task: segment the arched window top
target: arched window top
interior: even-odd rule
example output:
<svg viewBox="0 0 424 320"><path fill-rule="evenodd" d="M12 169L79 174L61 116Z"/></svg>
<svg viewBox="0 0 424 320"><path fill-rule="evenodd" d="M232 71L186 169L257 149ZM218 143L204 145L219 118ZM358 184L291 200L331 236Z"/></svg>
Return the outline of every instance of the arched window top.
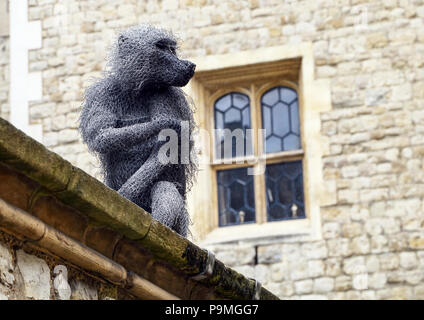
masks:
<svg viewBox="0 0 424 320"><path fill-rule="evenodd" d="M237 129L243 129L250 128L250 100L248 96L242 93L236 92L232 92L222 96L216 100L214 105L215 121L215 129L228 129L232 130Z"/></svg>
<svg viewBox="0 0 424 320"><path fill-rule="evenodd" d="M261 98L262 120L262 127L266 130L265 143L265 147L266 153L273 153L283 151L301 149L300 138L300 128L299 117L298 96L296 90L288 87L281 86L277 86L265 92Z"/></svg>
<svg viewBox="0 0 424 320"><path fill-rule="evenodd" d="M296 101L297 101L297 94L296 90L293 89L288 87L282 86L279 86L271 88L262 95L262 103L268 105L268 106L272 106L279 102L286 103L284 104L289 105Z"/></svg>
<svg viewBox="0 0 424 320"><path fill-rule="evenodd" d="M230 92L218 98L214 104L214 113L215 129L221 129L215 131L215 154L216 158L221 159L235 157L240 157L251 153L251 142L248 142L246 138L246 130L251 128L250 105L250 98L245 94L238 92Z"/></svg>

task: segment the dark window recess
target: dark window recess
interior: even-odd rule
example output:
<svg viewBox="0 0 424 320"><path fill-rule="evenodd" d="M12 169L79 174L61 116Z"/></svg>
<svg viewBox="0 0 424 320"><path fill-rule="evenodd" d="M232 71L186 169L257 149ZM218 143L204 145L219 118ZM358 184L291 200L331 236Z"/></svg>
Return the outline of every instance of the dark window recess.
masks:
<svg viewBox="0 0 424 320"><path fill-rule="evenodd" d="M217 172L218 195L219 217L219 226L237 225L255 222L254 182L253 175L248 175L247 168L239 168L241 169L222 170Z"/></svg>
<svg viewBox="0 0 424 320"><path fill-rule="evenodd" d="M305 217L305 211L303 185L302 164L301 160L277 164L267 165L265 174L266 178L267 215L268 221L272 221L292 219Z"/></svg>
<svg viewBox="0 0 424 320"><path fill-rule="evenodd" d="M244 156L252 153L251 137L247 137L246 130L251 128L250 111L250 100L247 95L240 93L233 92L225 95L216 100L214 107L215 129L229 129L226 134L216 131L215 142L216 157L219 159ZM235 134L241 133L238 143L235 135Z"/></svg>
<svg viewBox="0 0 424 320"><path fill-rule="evenodd" d="M288 87L278 86L280 87L275 87L266 92L261 98L262 118L262 123L263 127L266 131L265 142L266 153L273 153L283 151L301 149L300 136L298 97L296 91Z"/></svg>

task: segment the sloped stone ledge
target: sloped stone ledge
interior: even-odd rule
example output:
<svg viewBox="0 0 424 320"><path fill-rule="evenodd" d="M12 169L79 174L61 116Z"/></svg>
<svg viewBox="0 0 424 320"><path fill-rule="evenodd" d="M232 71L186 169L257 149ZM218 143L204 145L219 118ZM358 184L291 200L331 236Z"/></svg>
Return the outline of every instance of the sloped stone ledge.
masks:
<svg viewBox="0 0 424 320"><path fill-rule="evenodd" d="M195 282L191 277L201 272L206 264L207 252L151 218L149 214L111 189L60 157L26 135L1 118L0 121L0 197L19 208L35 216L65 234L86 245L168 291L184 299L214 299L218 298L241 299L252 299L255 283L216 260L214 274L210 278ZM277 297L264 288L261 291L261 299L276 299Z"/></svg>

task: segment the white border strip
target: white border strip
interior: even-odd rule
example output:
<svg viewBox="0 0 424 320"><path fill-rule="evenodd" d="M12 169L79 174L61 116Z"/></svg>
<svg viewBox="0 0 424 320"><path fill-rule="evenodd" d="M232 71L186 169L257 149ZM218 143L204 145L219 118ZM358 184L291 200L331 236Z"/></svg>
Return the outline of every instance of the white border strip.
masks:
<svg viewBox="0 0 424 320"><path fill-rule="evenodd" d="M42 79L41 72L38 72L29 74L28 69L28 50L33 49L41 48L41 21L28 22L28 0L20 0L18 1L10 1L10 16L9 20L10 26L10 122L18 128L41 143L42 139L42 125L29 125L29 106L28 102L31 100L41 100L42 96Z"/></svg>

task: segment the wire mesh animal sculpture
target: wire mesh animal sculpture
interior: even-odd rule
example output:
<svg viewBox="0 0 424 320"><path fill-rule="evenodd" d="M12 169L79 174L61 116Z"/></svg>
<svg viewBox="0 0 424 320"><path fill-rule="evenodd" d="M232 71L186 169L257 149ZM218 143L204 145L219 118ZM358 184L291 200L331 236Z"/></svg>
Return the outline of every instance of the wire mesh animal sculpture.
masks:
<svg viewBox="0 0 424 320"><path fill-rule="evenodd" d="M181 121L186 121L189 125L190 135L195 127L191 103L179 87L185 86L194 74L195 64L186 60L179 59L176 53L177 47L176 38L169 32L149 25L139 25L120 33L110 53L107 70L102 78L93 83L86 91L79 127L83 140L99 157L106 184L119 193L152 214L154 218L182 235L186 237L190 220L185 205L187 191L191 187L196 170L195 160L183 164L180 156L177 164L165 164L159 161L158 153L164 142L157 139L162 129L173 129L181 136ZM190 140L189 152L193 152L193 144Z"/></svg>

